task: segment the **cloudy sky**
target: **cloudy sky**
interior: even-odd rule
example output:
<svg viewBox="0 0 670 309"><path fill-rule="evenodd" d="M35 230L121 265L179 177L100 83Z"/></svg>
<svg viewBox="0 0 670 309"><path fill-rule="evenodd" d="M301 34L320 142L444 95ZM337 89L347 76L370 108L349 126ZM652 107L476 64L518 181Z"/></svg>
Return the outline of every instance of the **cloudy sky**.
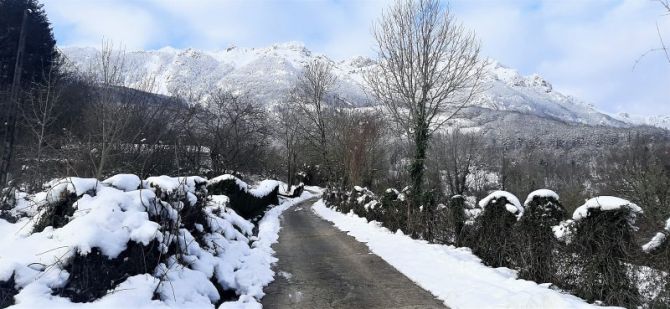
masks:
<svg viewBox="0 0 670 309"><path fill-rule="evenodd" d="M450 6L456 17L480 36L486 55L525 74L538 73L554 84L557 90L580 98L610 113L627 112L646 115L670 114L670 62L659 52L647 54L635 66L636 60L647 51L660 45L657 24L665 41L670 45L670 15L664 15L661 5L653 0L452 0ZM370 25L390 2L381 0L103 0L44 0L46 11L53 25L56 38L61 46L99 46L103 38L124 43L129 50L156 49L166 46L181 48L191 47L208 50L222 49L234 45L242 47L261 47L284 41L302 41L311 49L337 59L360 55L374 56Z"/></svg>

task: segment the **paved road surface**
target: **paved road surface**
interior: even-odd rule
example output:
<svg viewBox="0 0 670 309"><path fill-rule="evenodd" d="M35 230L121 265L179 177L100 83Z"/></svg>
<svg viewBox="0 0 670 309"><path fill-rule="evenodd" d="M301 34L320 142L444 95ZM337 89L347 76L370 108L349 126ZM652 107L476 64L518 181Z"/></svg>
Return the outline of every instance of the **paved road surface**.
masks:
<svg viewBox="0 0 670 309"><path fill-rule="evenodd" d="M352 237L334 227L331 223L321 219L310 210L314 199L295 206L284 212L279 240L273 247L279 260L275 270L277 274L274 281L265 289L266 295L262 300L264 308L316 308L320 309L341 308L445 308L442 302L438 300L431 294L418 286L379 257L369 252L367 246L357 241Z"/></svg>

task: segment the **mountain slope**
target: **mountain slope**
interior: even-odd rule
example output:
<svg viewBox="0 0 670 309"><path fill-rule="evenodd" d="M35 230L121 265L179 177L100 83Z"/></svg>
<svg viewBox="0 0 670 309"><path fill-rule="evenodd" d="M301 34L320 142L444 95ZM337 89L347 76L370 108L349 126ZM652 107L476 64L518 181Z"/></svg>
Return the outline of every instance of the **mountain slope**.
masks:
<svg viewBox="0 0 670 309"><path fill-rule="evenodd" d="M376 104L365 93L364 73L375 63L370 59L358 57L336 63L323 55L313 53L300 43L290 42L263 48L233 48L209 52L192 49L180 50L171 48L149 51L128 52L125 56L126 62L124 74L128 86L139 87L149 79L155 82L154 92L165 95L180 95L196 100L204 100L208 93L218 88L244 93L267 105L281 104L304 66L314 59L319 58L333 63L333 73L339 78L335 90L337 95L352 106L366 106ZM641 123L628 117L612 117L573 97L562 94L552 88L551 84L538 75L523 76L515 70L490 60L487 66L487 74L484 84L486 90L474 100L473 106L488 110L527 114L565 122L595 126L628 127ZM98 51L92 48L66 48L62 51L79 69L86 70L96 62Z"/></svg>

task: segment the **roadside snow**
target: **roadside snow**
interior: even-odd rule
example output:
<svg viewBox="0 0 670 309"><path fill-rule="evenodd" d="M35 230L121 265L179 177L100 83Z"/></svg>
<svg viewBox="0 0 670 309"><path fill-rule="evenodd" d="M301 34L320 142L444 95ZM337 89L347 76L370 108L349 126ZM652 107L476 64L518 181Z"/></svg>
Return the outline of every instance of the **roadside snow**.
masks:
<svg viewBox="0 0 670 309"><path fill-rule="evenodd" d="M517 279L514 271L507 268L491 268L483 265L480 259L473 255L469 248L456 248L452 246L432 244L419 240L415 240L401 233L394 233L383 227L377 222L371 222L352 214L344 214L328 208L322 201L313 204L313 211L321 217L334 223L336 227L366 244L374 254L376 254L420 286L429 291L451 308L603 308L589 304L575 296L558 292L531 281Z"/></svg>
<svg viewBox="0 0 670 309"><path fill-rule="evenodd" d="M300 197L287 200L279 205L268 210L263 218L258 224L259 230L257 239L252 246L251 253L247 258L241 269L237 271L239 279L244 286L243 292L237 302L228 302L223 304L220 308L232 309L233 308L263 308L259 301L265 294L262 289L274 280L275 273L272 269L272 265L276 263L277 259L274 255L274 250L270 247L277 242L279 238L280 224L280 215L287 209L310 198L314 197L314 195L306 191Z"/></svg>
<svg viewBox="0 0 670 309"><path fill-rule="evenodd" d="M284 210L314 196L306 191L299 198L283 199L281 204L269 209L258 224L258 234L252 237L255 225L244 219L227 206L230 199L222 195L212 195L201 203L207 223L195 223L193 229L187 229L180 219L184 211L206 197L196 189L207 181L200 177L152 177L144 181L133 175L121 174L100 182L96 179L66 178L50 182L48 190L32 195L22 195L16 207L22 209L52 207L49 203L73 194L78 197L72 206L76 210L63 227L56 228L49 226L41 232L32 232L38 210L20 211L27 214L14 223L0 219L0 281L15 280L18 291L13 308L163 308L167 307L190 308L212 307L221 297L212 282L216 280L223 288L236 291L240 296L238 301L223 303L219 308L261 308L259 301L264 295L263 290L273 279L272 264L277 261L271 246L278 241L279 217ZM153 241L159 241L161 253L166 253L169 245L176 245L181 253L180 259L176 255L168 256L155 268L140 274L129 276L102 297L87 303L73 303L69 298L54 295L54 291L66 285L72 279L67 267L75 255L87 255L97 248L106 257L112 259L123 253L131 242L146 245ZM162 214L168 222L164 225L180 227L168 230L152 219ZM265 181L258 188L265 189L279 182ZM199 239L193 236L196 231L200 233ZM155 295L160 295L162 300L155 300Z"/></svg>

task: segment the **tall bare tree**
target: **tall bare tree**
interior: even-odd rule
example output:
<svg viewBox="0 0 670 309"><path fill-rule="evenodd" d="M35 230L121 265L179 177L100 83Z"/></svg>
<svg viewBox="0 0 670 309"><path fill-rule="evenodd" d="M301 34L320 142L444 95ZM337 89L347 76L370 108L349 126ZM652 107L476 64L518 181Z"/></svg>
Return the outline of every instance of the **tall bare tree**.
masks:
<svg viewBox="0 0 670 309"><path fill-rule="evenodd" d="M298 79L295 86L291 92L291 99L296 105L303 116L305 123L299 123L302 127L306 138L314 145L319 148L322 164L325 165L328 176L330 178L331 170L328 155L328 107L326 101L329 92L332 91L335 85L336 79L332 72L332 64L325 60L315 59L305 67L303 73Z"/></svg>
<svg viewBox="0 0 670 309"><path fill-rule="evenodd" d="M51 147L49 140L53 138L52 128L59 119L59 117L63 110L60 102L60 97L62 92L62 88L59 84L61 77L55 65L46 72L42 83L36 83L32 88L26 98L26 102L19 107L23 125L27 128L34 141L34 146L31 153L29 154L34 162L33 170L35 171L31 176L31 182L36 185L42 184L45 179L43 168L45 147Z"/></svg>
<svg viewBox="0 0 670 309"><path fill-rule="evenodd" d="M268 116L265 109L245 95L237 95L222 90L218 90L209 97L204 112L195 115L196 119L202 124L203 134L210 149L214 172L221 172L228 169L259 172L256 168L260 168L262 160L261 156L265 146L267 146L270 133L267 121Z"/></svg>
<svg viewBox="0 0 670 309"><path fill-rule="evenodd" d="M165 105L157 103L149 93L153 92L155 85L155 79L150 76L145 77L142 82L132 85L128 85L125 80L126 66L124 49L120 48L114 48L113 43L103 42L102 48L88 72L90 81L95 90L90 103L84 108L85 133L83 137L86 141L87 155L92 166L93 174L100 179L112 165L115 158L139 148L146 142L158 142L160 136L156 134L156 141L148 141L143 137L149 128L157 124L167 124L171 123L171 118ZM166 129L168 125L162 125Z"/></svg>
<svg viewBox="0 0 670 309"><path fill-rule="evenodd" d="M384 12L379 22L372 27L377 44L378 66L365 77L375 98L385 106L391 116L413 142L414 152L410 168L411 184L413 190L411 205L408 209L408 215L412 208L418 208L420 204L427 151L431 135L470 102L479 89L480 82L484 71L484 63L479 59L480 45L474 34L466 29L454 19L448 8L443 7L438 0L398 0L392 7Z"/></svg>
<svg viewBox="0 0 670 309"><path fill-rule="evenodd" d="M289 187L295 183L295 179L297 168L297 164L298 148L300 140L298 123L298 118L292 105L283 105L276 108L276 121L278 125L278 129L274 132L282 143L282 148L284 148L286 162L287 182Z"/></svg>
<svg viewBox="0 0 670 309"><path fill-rule="evenodd" d="M453 131L443 135L437 135L435 141L435 153L437 169L442 173L441 175L446 182L449 195L463 195L468 188L467 180L479 158L479 152L483 150L483 145L478 135L473 134L463 133L459 128L454 128Z"/></svg>

